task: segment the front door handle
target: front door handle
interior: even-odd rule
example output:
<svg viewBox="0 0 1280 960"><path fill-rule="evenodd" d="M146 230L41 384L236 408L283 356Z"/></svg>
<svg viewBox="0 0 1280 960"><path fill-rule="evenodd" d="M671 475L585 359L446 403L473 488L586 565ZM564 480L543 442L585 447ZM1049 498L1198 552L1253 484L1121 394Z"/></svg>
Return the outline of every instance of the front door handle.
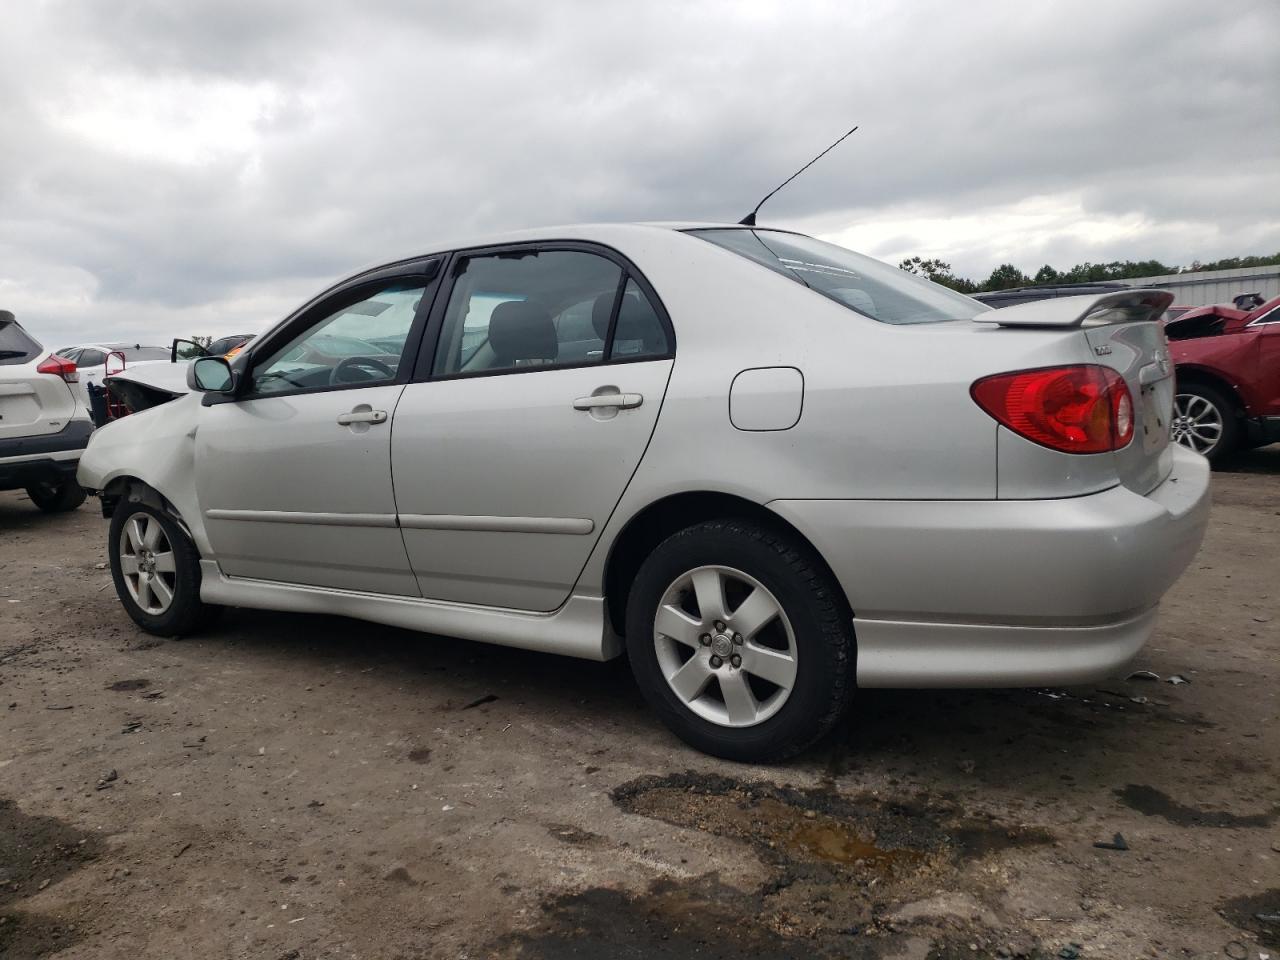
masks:
<svg viewBox="0 0 1280 960"><path fill-rule="evenodd" d="M338 415L336 423L344 426L361 423L381 424L387 420L388 416L387 411L377 410L365 410L363 411L354 411Z"/></svg>
<svg viewBox="0 0 1280 960"><path fill-rule="evenodd" d="M572 402L575 410L589 410L610 407L625 409L635 408L641 405L643 401L643 395L635 393L608 393L577 398Z"/></svg>

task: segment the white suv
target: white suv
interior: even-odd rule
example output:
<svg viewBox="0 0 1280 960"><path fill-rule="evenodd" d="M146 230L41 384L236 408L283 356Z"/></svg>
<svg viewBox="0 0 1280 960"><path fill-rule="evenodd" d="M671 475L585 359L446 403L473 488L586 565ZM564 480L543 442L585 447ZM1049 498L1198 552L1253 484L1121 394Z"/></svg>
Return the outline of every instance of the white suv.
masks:
<svg viewBox="0 0 1280 960"><path fill-rule="evenodd" d="M78 376L75 362L48 352L19 325L10 311L0 310L0 490L25 489L35 504L47 513L73 510L85 500L85 493L75 480L76 469L93 427L77 386Z"/></svg>

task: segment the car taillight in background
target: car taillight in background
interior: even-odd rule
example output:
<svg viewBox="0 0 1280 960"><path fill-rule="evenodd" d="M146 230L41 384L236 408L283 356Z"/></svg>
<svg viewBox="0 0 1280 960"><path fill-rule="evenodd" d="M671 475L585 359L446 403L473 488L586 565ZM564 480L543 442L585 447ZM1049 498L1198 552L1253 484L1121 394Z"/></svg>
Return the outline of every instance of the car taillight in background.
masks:
<svg viewBox="0 0 1280 960"><path fill-rule="evenodd" d="M1134 434L1134 407L1128 386L1116 371L1103 366L1083 364L1036 369L995 375L976 381L971 388L971 395L981 408L1015 433L1049 448L1069 453L1092 454L1120 449L1129 443Z"/></svg>
<svg viewBox="0 0 1280 960"><path fill-rule="evenodd" d="M79 376L75 362L56 354L52 354L37 366L37 372L43 374L49 374L58 376L68 383L78 382Z"/></svg>

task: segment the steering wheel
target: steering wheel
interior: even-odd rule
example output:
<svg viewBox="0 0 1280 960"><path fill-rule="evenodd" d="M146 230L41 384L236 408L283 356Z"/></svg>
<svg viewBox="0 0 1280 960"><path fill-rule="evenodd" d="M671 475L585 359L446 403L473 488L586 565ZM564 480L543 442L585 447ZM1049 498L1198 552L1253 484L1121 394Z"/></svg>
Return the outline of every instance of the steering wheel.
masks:
<svg viewBox="0 0 1280 960"><path fill-rule="evenodd" d="M373 357L367 356L355 356L344 358L334 367L330 375L330 385L336 385L358 381L344 379L341 374L348 368L363 368L375 371L384 375L389 378L394 378L395 370L386 363ZM376 379L371 376L364 379Z"/></svg>

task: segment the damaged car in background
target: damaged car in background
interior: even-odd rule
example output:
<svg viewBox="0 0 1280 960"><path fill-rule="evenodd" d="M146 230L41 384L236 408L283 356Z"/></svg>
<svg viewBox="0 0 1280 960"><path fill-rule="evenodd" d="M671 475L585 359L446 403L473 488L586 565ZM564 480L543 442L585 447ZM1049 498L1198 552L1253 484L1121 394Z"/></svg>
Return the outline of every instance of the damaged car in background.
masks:
<svg viewBox="0 0 1280 960"><path fill-rule="evenodd" d="M1280 441L1280 296L1245 310L1222 304L1191 309L1164 325L1178 375L1172 436L1177 441L1216 462L1242 448L1255 447ZM1262 299L1251 294L1246 303Z"/></svg>
<svg viewBox="0 0 1280 960"><path fill-rule="evenodd" d="M186 366L188 392L133 378L140 399L171 398L96 431L80 463L79 480L102 498L112 576L123 610L146 631L168 636L197 631L218 605L340 615L416 630L598 660L625 655L656 715L688 743L717 756L753 762L794 755L835 726L858 687L1005 687L1087 683L1122 670L1153 632L1160 599L1195 556L1208 519L1208 462L1169 440L1175 381L1159 319L1172 300L1164 291L1128 290L995 309L893 267L801 234L744 225L595 225L519 232L453 246L360 273L319 294L234 357L200 357Z"/></svg>

